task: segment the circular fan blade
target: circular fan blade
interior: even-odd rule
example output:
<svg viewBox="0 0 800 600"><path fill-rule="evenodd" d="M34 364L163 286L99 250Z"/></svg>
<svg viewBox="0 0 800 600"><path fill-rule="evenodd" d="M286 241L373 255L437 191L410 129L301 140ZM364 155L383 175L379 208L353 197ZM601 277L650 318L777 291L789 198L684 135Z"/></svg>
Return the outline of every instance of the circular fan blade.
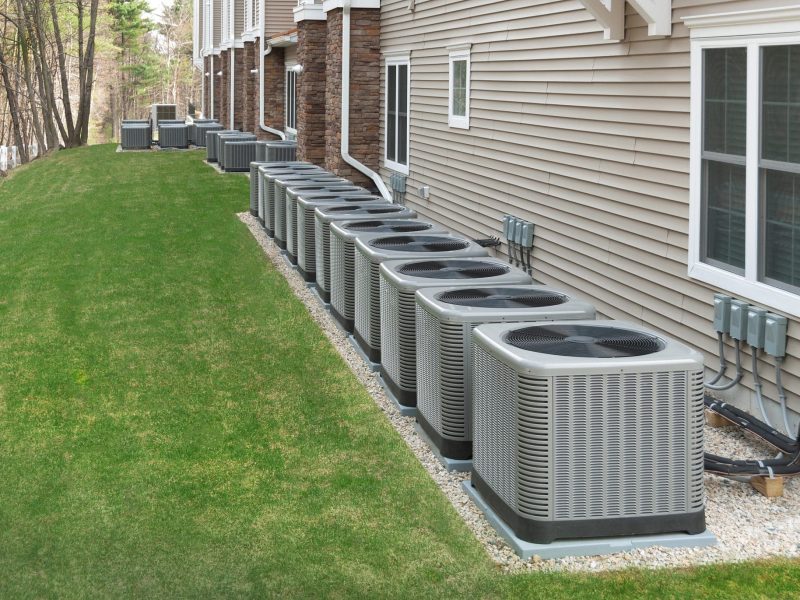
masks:
<svg viewBox="0 0 800 600"><path fill-rule="evenodd" d="M567 302L567 297L553 292L527 289L523 288L472 288L474 289L454 290L440 294L436 299L449 304L482 308L495 308L520 309L555 306Z"/></svg>
<svg viewBox="0 0 800 600"><path fill-rule="evenodd" d="M469 245L468 241L450 238L419 235L421 236L401 236L385 238L378 238L369 242L371 246L381 249L399 251L405 251L414 253L435 252L443 252L459 250L467 248Z"/></svg>
<svg viewBox="0 0 800 600"><path fill-rule="evenodd" d="M512 331L506 337L506 342L518 348L540 353L572 357L597 358L611 358L630 357L646 355L663 349L663 343L657 338L646 334L597 324L599 325L581 325L533 326Z"/></svg>
<svg viewBox="0 0 800 600"><path fill-rule="evenodd" d="M400 273L412 276L430 278L447 279L451 280L476 279L499 276L508 273L509 268L501 264L484 261L443 260L441 261L423 261L408 263L397 269Z"/></svg>

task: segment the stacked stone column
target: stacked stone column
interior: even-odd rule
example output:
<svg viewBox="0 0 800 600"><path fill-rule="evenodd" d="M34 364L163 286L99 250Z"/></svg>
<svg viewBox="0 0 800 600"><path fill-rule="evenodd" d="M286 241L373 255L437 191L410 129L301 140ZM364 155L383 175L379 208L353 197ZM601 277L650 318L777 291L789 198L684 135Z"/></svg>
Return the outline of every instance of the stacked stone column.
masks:
<svg viewBox="0 0 800 600"><path fill-rule="evenodd" d="M326 119L326 68L327 34L326 21L314 20L306 20L298 23L298 37L297 60L304 70L297 78L297 103L298 159L324 166L326 159L325 125Z"/></svg>
<svg viewBox="0 0 800 600"><path fill-rule="evenodd" d="M349 151L352 156L374 171L378 171L379 163L380 66L380 11L376 9L352 9L350 17L350 104ZM325 132L326 154L325 167L334 173L362 185L372 186L371 180L345 162L341 155L342 109L342 9L333 9L327 13L326 92L326 119Z"/></svg>

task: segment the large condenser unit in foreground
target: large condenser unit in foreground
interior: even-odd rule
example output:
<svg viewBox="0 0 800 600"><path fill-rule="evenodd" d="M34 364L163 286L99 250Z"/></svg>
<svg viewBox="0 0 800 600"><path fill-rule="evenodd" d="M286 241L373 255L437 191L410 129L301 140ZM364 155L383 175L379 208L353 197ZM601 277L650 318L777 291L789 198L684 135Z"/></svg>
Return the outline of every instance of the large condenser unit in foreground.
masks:
<svg viewBox="0 0 800 600"><path fill-rule="evenodd" d="M472 485L521 540L545 544L557 539L589 538L682 532L696 534L704 532L704 409L703 356L682 344L632 324L614 321L560 321L549 324L482 324L473 332L474 406Z"/></svg>

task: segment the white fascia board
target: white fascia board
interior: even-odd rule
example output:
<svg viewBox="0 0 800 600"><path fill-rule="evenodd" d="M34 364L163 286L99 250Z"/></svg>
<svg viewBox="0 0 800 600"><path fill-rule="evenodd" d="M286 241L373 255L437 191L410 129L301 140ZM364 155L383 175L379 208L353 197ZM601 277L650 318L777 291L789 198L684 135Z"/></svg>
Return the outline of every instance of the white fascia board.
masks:
<svg viewBox="0 0 800 600"><path fill-rule="evenodd" d="M301 4L293 9L294 18L294 22L297 23L304 21L325 21L327 18L322 6L322 4Z"/></svg>
<svg viewBox="0 0 800 600"><path fill-rule="evenodd" d="M380 0L351 0L350 7L358 9L380 9ZM343 8L344 0L324 0L323 5L323 11L327 13L331 10L339 8Z"/></svg>
<svg viewBox="0 0 800 600"><path fill-rule="evenodd" d="M270 46L275 47L288 47L296 45L298 41L298 37L297 33L291 33L291 34L269 38L268 42Z"/></svg>
<svg viewBox="0 0 800 600"><path fill-rule="evenodd" d="M683 22L689 30L691 38L695 39L733 36L764 35L776 35L797 32L800 26L800 6L773 8L684 17Z"/></svg>

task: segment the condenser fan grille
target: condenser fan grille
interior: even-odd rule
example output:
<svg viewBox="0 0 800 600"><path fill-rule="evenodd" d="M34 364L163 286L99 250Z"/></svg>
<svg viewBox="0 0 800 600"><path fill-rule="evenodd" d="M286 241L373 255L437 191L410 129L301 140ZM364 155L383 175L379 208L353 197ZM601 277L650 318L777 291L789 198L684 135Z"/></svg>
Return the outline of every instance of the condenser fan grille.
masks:
<svg viewBox="0 0 800 600"><path fill-rule="evenodd" d="M475 261L451 260L453 261L424 261L409 263L402 266L397 270L402 274L416 277L442 279L477 279L500 276L509 272L509 268L501 264L487 262Z"/></svg>
<svg viewBox="0 0 800 600"><path fill-rule="evenodd" d="M469 247L469 243L465 240L453 239L431 236L396 236L398 237L380 238L376 239L369 242L370 246L379 249L397 251L406 251L414 253L439 252L444 252L462 250Z"/></svg>
<svg viewBox="0 0 800 600"><path fill-rule="evenodd" d="M498 308L519 309L545 307L560 305L568 301L568 297L563 295L548 291L540 291L527 289L501 288L475 288L443 292L437 296L437 300L452 305L481 308Z"/></svg>
<svg viewBox="0 0 800 600"><path fill-rule="evenodd" d="M325 212L328 213L342 213L344 212L356 214L386 214L400 212L404 208L397 206L376 207L370 208L355 208L352 206L336 206L328 208Z"/></svg>
<svg viewBox="0 0 800 600"><path fill-rule="evenodd" d="M618 358L642 356L662 350L665 346L658 338L635 331L597 325L542 325L527 327L509 332L505 338L505 342L517 348L539 353L569 357L592 358Z"/></svg>
<svg viewBox="0 0 800 600"><path fill-rule="evenodd" d="M430 224L421 222L385 221L362 221L350 224L347 227L348 230L357 231L365 231L381 233L400 233L422 231L432 228Z"/></svg>

